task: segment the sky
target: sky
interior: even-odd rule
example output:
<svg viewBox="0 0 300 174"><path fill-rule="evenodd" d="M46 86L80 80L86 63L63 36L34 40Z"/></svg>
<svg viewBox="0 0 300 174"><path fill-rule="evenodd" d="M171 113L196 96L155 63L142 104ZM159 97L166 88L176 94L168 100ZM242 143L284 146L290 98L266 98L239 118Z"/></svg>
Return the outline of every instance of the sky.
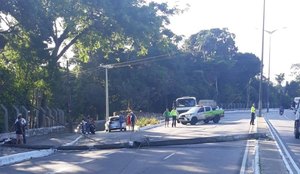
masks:
<svg viewBox="0 0 300 174"><path fill-rule="evenodd" d="M183 35L187 38L191 35L203 30L214 28L228 28L229 32L236 34L235 42L239 52L246 53L252 53L261 59L262 57L262 37L263 15L263 0L154 0L157 2L167 2L171 7L175 5L182 9L189 7L185 13L170 17L171 23L168 27L176 34ZM268 78L269 60L270 57L270 80L275 82L275 74L285 73L285 78L288 82L294 79L291 75L291 65L293 64L300 63L300 51L299 47L300 35L299 33L300 29L300 9L300 0L266 0L265 9L265 30L270 31L276 30L273 34L269 35L266 31L264 35L264 62L264 75ZM269 38L271 35L271 47L269 47ZM269 48L271 48L271 53L269 58Z"/></svg>

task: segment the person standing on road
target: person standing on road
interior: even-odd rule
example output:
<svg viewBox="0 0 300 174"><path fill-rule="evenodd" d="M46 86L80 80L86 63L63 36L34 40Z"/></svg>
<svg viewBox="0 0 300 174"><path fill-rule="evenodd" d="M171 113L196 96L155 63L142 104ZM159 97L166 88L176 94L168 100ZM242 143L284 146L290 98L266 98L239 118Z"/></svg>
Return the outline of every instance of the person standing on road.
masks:
<svg viewBox="0 0 300 174"><path fill-rule="evenodd" d="M133 132L134 132L134 128L137 121L137 119L136 115L132 112L130 114L131 116L130 117L131 127Z"/></svg>
<svg viewBox="0 0 300 174"><path fill-rule="evenodd" d="M90 119L90 130L91 134L95 134L96 128L95 121L91 116Z"/></svg>
<svg viewBox="0 0 300 174"><path fill-rule="evenodd" d="M15 122L16 138L16 144L23 144L23 132L22 119L21 115L18 115L17 121Z"/></svg>
<svg viewBox="0 0 300 174"><path fill-rule="evenodd" d="M120 113L119 118L120 130L121 132L123 128L123 124L125 121L124 114L122 113Z"/></svg>
<svg viewBox="0 0 300 174"><path fill-rule="evenodd" d="M131 114L130 111L127 115L126 119L126 123L128 128L128 130L130 130L131 124Z"/></svg>
<svg viewBox="0 0 300 174"><path fill-rule="evenodd" d="M86 134L86 125L87 121L86 123L85 118L82 118L81 125L81 130L82 134Z"/></svg>
<svg viewBox="0 0 300 174"><path fill-rule="evenodd" d="M90 116L87 116L86 118L85 131L86 134L90 134L90 125L91 127L90 120Z"/></svg>
<svg viewBox="0 0 300 174"><path fill-rule="evenodd" d="M165 127L169 127L169 123L170 113L168 108L166 108L166 109L163 114L163 115L165 118Z"/></svg>
<svg viewBox="0 0 300 174"><path fill-rule="evenodd" d="M26 129L27 123L26 119L22 117L22 114L18 114L18 117L20 116L21 118L21 122L22 134L22 138L23 144L26 144L26 131L25 133ZM18 120L18 118L15 120L15 124Z"/></svg>
<svg viewBox="0 0 300 174"><path fill-rule="evenodd" d="M170 115L172 118L172 127L176 127L176 122L178 114L177 110L176 110L174 106L170 113Z"/></svg>
<svg viewBox="0 0 300 174"><path fill-rule="evenodd" d="M255 104L252 104L251 111L251 118L250 125L254 125L255 115L256 109L255 108Z"/></svg>

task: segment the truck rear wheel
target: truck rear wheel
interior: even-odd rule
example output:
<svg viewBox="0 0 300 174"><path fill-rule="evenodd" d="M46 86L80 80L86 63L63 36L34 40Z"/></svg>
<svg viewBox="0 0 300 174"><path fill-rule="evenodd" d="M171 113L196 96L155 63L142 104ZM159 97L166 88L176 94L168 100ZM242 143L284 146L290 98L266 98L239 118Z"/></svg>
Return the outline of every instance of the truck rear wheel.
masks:
<svg viewBox="0 0 300 174"><path fill-rule="evenodd" d="M198 121L199 120L195 117L194 116L191 120L190 124L193 125L195 125Z"/></svg>
<svg viewBox="0 0 300 174"><path fill-rule="evenodd" d="M218 123L220 119L220 117L218 115L214 117L213 121L214 123Z"/></svg>

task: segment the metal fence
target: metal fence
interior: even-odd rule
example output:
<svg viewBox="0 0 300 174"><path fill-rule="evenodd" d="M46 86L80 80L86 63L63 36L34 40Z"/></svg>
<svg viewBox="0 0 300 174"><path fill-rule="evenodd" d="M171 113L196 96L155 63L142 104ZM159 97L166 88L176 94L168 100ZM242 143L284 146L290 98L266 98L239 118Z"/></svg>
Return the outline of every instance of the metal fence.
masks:
<svg viewBox="0 0 300 174"><path fill-rule="evenodd" d="M250 109L251 105L252 106L251 104L243 103L222 103L224 104L219 104L219 108L220 107L227 110L243 110ZM278 108L278 105L270 103L269 108ZM263 103L262 106L262 108L267 108L267 104L265 103ZM256 107L257 108L258 108L257 104Z"/></svg>
<svg viewBox="0 0 300 174"><path fill-rule="evenodd" d="M0 104L0 133L4 133L14 131L14 124L16 119L19 114L22 114L22 117L26 119L27 123L27 128L30 129L45 127L47 127L60 126L65 125L66 121L65 115L63 110L57 108L43 107L45 108L40 107L40 108L29 109L24 106L17 106L13 105L9 107L2 104Z"/></svg>

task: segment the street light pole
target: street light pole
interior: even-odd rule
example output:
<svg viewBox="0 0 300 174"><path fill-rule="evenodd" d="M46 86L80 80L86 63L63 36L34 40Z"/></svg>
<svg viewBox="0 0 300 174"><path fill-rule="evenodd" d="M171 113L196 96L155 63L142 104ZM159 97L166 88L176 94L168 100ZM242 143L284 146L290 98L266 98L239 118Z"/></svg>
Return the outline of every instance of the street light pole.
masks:
<svg viewBox="0 0 300 174"><path fill-rule="evenodd" d="M108 67L106 67L105 70L105 77L106 81L105 85L106 83L105 87L106 99L106 120L108 120L109 116L109 100L108 96L109 98L108 89Z"/></svg>
<svg viewBox="0 0 300 174"><path fill-rule="evenodd" d="M109 98L108 83L108 69L114 68L113 67L113 66L109 64L108 65L104 65L100 64L100 67L105 68L105 91L106 101L105 99L106 103L106 112L105 119L108 120L109 116Z"/></svg>
<svg viewBox="0 0 300 174"><path fill-rule="evenodd" d="M268 68L268 76L267 91L267 112L269 112L269 105L270 105L269 100L269 96L270 90L269 92L270 88L269 90L270 86L270 74L271 60L270 62L271 58L271 51L272 37L272 33L273 35L276 31L280 30L278 29L276 29L271 31L265 30L263 30L269 34L269 53ZM287 27L282 27L284 28L279 28L281 29L285 29Z"/></svg>
<svg viewBox="0 0 300 174"><path fill-rule="evenodd" d="M270 32L265 30L269 35L269 53L268 68L268 76L267 91L267 114L269 111L269 106L270 108L269 104L270 106L269 98L270 88L269 90L270 86L270 67L271 63L270 65L271 50L271 37L273 32ZM275 29L274 33L276 31Z"/></svg>
<svg viewBox="0 0 300 174"><path fill-rule="evenodd" d="M264 30L265 26L265 0L263 2L263 17L262 34L262 52L261 57L260 74L259 91L259 99L258 106L259 112L258 116L261 117L262 115L262 88L263 72L263 68L264 64L263 66L264 50L264 34L265 28Z"/></svg>

